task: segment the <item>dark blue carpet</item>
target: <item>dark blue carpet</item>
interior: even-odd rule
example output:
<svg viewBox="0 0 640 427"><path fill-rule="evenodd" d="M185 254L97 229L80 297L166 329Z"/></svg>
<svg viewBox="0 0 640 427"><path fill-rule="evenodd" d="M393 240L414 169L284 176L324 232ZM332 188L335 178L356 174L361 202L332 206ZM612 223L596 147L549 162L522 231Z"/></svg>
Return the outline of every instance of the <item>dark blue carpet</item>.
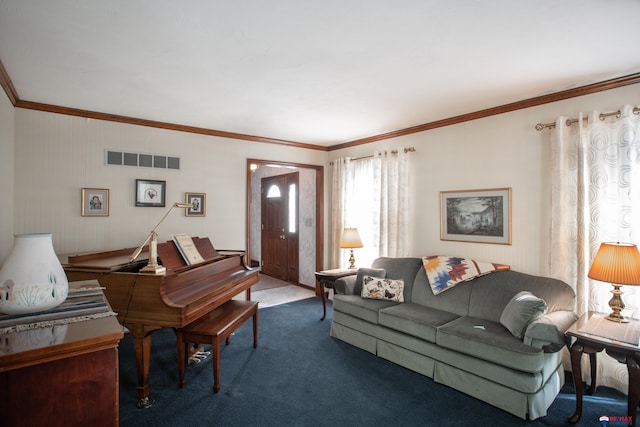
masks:
<svg viewBox="0 0 640 427"><path fill-rule="evenodd" d="M178 389L175 335L171 329L153 333L150 381L155 404L147 409L137 409L135 396L136 376L132 340L128 337L122 340L120 346L120 426L397 426L565 426L576 406L570 377L546 417L533 421L525 421L406 369L330 337L331 307L327 309L327 319L321 322L322 304L318 297L259 310L259 344L257 350L252 348L252 330L250 320L237 330L229 347L223 347L221 359L221 390L217 395L212 392L213 385L211 359L186 368L185 378L187 383L183 389ZM582 418L576 426L599 426L600 415L626 416L626 396L610 388L600 387L595 396L585 396Z"/></svg>

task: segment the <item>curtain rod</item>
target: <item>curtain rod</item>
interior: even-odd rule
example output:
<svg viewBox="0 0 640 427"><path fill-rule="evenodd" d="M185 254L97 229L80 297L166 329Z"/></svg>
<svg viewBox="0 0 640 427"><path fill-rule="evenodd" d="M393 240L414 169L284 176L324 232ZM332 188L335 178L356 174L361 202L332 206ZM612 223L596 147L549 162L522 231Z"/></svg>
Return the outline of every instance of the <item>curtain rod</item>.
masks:
<svg viewBox="0 0 640 427"><path fill-rule="evenodd" d="M544 123L539 123L534 126L537 131L541 131L547 128L550 129L555 128L555 123L550 123L542 124ZM621 113L620 110L612 112L606 113L601 113L598 118L603 121L606 117L615 116L619 119ZM572 124L576 123L580 120L577 117L572 119L566 119L566 125L569 126ZM633 110L633 114L638 115L640 114L640 107L635 107ZM584 116L583 119L587 119Z"/></svg>
<svg viewBox="0 0 640 427"><path fill-rule="evenodd" d="M372 158L375 156L373 155L367 155L369 156L364 156L355 158L351 158L352 161L354 161ZM416 149L413 147L407 147L409 148L404 148L404 153L407 153L416 152ZM393 155L395 154L399 154L397 150L393 150L389 153ZM389 154L388 153L385 149L384 154L385 155ZM331 163L330 161L330 165L334 164L333 160Z"/></svg>

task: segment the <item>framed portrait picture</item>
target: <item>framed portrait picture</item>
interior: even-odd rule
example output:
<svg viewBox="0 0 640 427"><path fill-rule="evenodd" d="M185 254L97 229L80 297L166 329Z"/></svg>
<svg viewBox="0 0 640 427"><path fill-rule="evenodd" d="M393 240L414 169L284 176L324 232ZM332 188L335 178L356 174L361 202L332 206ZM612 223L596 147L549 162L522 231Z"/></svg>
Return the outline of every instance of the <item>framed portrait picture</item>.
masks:
<svg viewBox="0 0 640 427"><path fill-rule="evenodd" d="M511 244L511 188L498 188L494 189L452 191L440 191L440 204L441 240L502 244Z"/></svg>
<svg viewBox="0 0 640 427"><path fill-rule="evenodd" d="M81 193L81 216L109 216L109 189L91 188L82 188Z"/></svg>
<svg viewBox="0 0 640 427"><path fill-rule="evenodd" d="M165 207L166 185L166 181L136 179L136 197L135 204L136 206L151 207Z"/></svg>
<svg viewBox="0 0 640 427"><path fill-rule="evenodd" d="M204 217L206 214L206 193L199 193L188 192L186 195L186 203L190 203L192 207L187 209L185 212L186 216L193 216Z"/></svg>

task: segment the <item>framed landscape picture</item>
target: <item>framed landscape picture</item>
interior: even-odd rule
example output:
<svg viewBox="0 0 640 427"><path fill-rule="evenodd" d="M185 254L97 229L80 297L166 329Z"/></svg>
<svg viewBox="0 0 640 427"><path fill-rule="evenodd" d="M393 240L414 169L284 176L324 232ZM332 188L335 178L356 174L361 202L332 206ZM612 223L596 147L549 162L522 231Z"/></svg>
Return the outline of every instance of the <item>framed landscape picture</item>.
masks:
<svg viewBox="0 0 640 427"><path fill-rule="evenodd" d="M151 207L165 207L166 181L152 180L136 179L136 197L135 204L136 206Z"/></svg>
<svg viewBox="0 0 640 427"><path fill-rule="evenodd" d="M109 216L109 189L91 188L82 188L81 193L81 216Z"/></svg>
<svg viewBox="0 0 640 427"><path fill-rule="evenodd" d="M511 244L511 188L499 188L493 189L450 191L440 191L440 204L441 240L502 244Z"/></svg>
<svg viewBox="0 0 640 427"><path fill-rule="evenodd" d="M202 217L206 216L206 193L199 193L188 192L186 195L186 203L191 204L192 207L187 209L185 212L186 216L197 216Z"/></svg>

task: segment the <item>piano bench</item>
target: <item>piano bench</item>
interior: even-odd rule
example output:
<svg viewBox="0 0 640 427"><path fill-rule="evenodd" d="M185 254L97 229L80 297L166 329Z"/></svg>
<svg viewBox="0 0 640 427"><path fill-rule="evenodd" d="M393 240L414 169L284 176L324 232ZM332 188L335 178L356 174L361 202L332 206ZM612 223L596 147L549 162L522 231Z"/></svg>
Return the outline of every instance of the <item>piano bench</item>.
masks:
<svg viewBox="0 0 640 427"><path fill-rule="evenodd" d="M212 356L214 385L213 389L214 393L218 393L220 389L219 375L220 369L220 347L221 341L225 340L228 346L230 335L248 319L253 316L253 347L257 348L258 314L258 302L252 301L230 300L208 314L182 328L177 329L177 351L179 371L179 388L184 387L184 371L188 350L188 343L207 344L212 344Z"/></svg>

